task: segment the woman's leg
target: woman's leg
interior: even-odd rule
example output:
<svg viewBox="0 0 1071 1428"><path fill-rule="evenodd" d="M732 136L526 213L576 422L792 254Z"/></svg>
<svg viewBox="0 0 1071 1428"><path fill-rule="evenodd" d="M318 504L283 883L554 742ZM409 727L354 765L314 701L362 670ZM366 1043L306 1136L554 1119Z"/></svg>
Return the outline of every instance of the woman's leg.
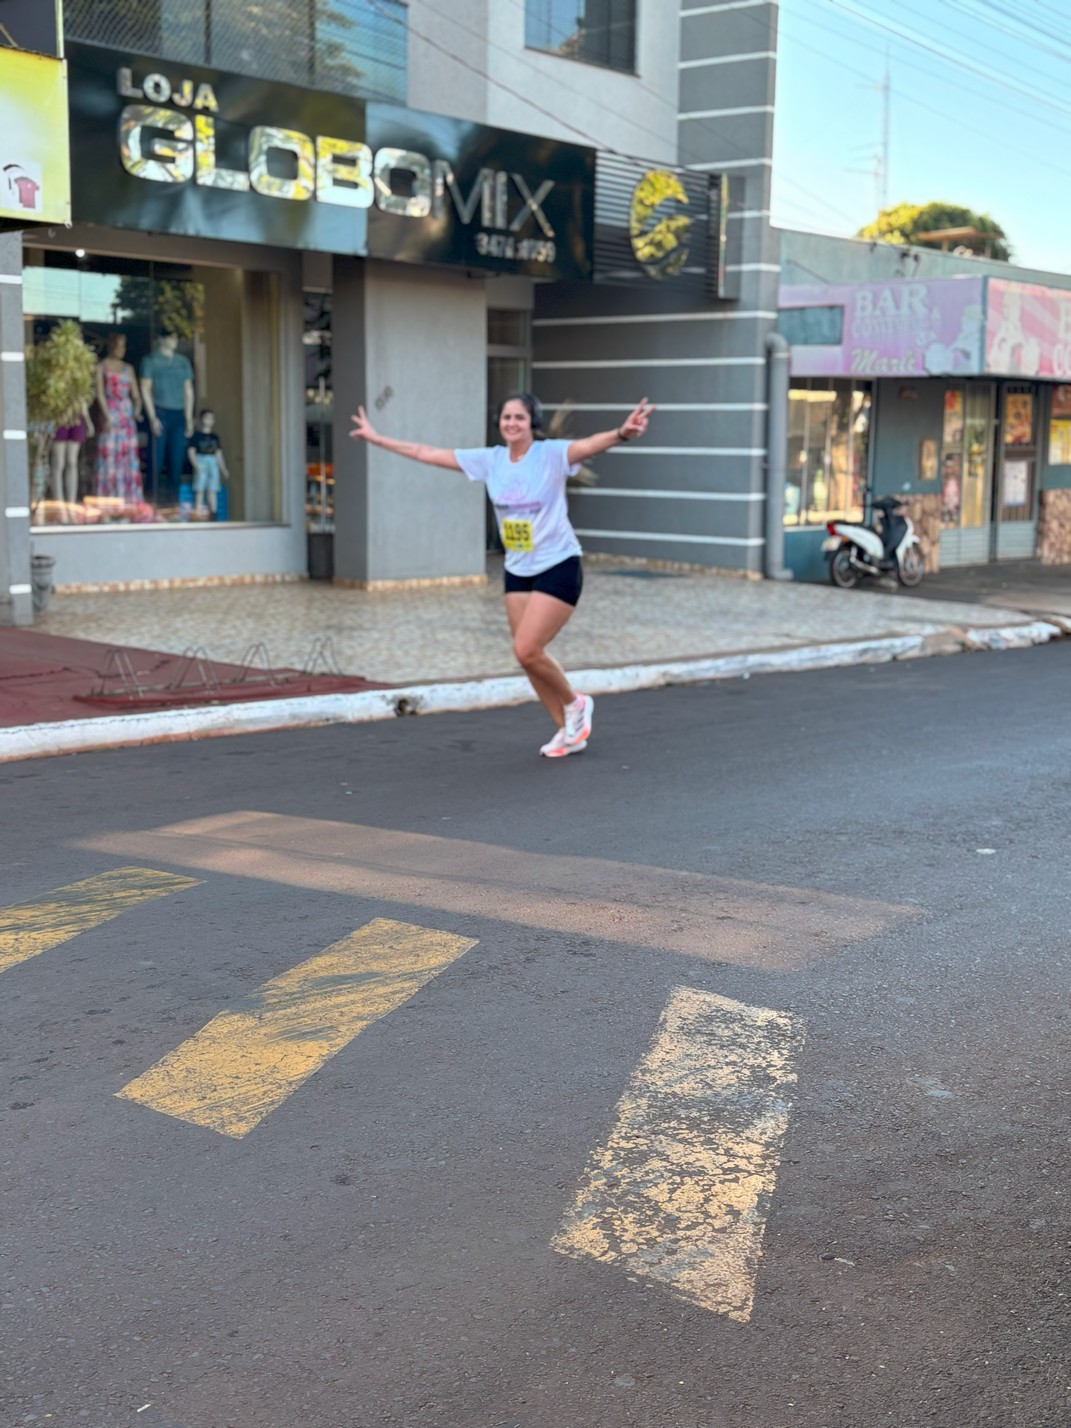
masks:
<svg viewBox="0 0 1071 1428"><path fill-rule="evenodd" d="M76 441L66 442L67 450L65 472L65 482L66 486L65 499L70 504L76 504L78 495L80 443Z"/></svg>
<svg viewBox="0 0 1071 1428"><path fill-rule="evenodd" d="M520 593L514 592L506 595L507 610L513 635L515 655L538 696L560 729L564 723L564 706L575 700L575 693L561 667L545 648L572 616L574 607L566 602L538 591Z"/></svg>
<svg viewBox="0 0 1071 1428"><path fill-rule="evenodd" d="M59 502L63 502L65 498L64 485L64 473L66 465L66 450L68 443L64 440L54 440L51 452L51 487L53 499Z"/></svg>

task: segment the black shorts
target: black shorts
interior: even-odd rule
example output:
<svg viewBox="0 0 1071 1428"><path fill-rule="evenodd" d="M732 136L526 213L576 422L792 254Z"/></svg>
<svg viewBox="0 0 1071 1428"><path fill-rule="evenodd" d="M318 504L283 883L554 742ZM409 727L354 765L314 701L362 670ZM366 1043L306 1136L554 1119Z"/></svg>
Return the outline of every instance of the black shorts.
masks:
<svg viewBox="0 0 1071 1428"><path fill-rule="evenodd" d="M504 581L505 593L528 592L537 591L551 596L573 606L577 604L582 591L583 579L581 560L580 556L571 556L565 560L533 576L520 576L505 570Z"/></svg>

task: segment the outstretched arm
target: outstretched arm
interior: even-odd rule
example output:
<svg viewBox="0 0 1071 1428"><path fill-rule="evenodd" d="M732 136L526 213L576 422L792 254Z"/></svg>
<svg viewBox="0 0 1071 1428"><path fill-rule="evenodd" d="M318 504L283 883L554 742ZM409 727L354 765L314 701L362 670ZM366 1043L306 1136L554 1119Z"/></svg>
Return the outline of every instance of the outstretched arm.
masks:
<svg viewBox="0 0 1071 1428"><path fill-rule="evenodd" d="M643 435L646 431L650 414L656 409L644 397L633 410L619 428L572 441L568 447L567 458L570 465L580 464L619 444Z"/></svg>
<svg viewBox="0 0 1071 1428"><path fill-rule="evenodd" d="M358 414L351 417L354 426L349 435L355 439L362 439L385 450L422 463L450 470L461 471L452 449L434 447L419 443L402 441L386 437L374 430L362 405L358 410Z"/></svg>

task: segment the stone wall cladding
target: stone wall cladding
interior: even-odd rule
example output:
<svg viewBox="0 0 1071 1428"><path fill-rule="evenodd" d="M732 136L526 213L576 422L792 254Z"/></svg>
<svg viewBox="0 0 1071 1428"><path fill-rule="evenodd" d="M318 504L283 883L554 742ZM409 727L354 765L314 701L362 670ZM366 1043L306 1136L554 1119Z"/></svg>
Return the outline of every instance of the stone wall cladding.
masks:
<svg viewBox="0 0 1071 1428"><path fill-rule="evenodd" d="M901 497L905 514L912 520L919 538L926 574L935 575L940 571L941 513L941 502L939 493L915 493Z"/></svg>
<svg viewBox="0 0 1071 1428"><path fill-rule="evenodd" d="M1040 494L1037 540L1037 551L1041 564L1071 564L1071 489L1043 489Z"/></svg>

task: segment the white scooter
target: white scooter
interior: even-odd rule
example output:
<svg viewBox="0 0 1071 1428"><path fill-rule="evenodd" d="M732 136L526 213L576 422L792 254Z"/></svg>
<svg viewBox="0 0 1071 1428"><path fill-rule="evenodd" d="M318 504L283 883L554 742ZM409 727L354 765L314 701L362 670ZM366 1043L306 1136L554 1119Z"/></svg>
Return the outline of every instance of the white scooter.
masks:
<svg viewBox="0 0 1071 1428"><path fill-rule="evenodd" d="M829 559L830 577L834 585L847 590L856 586L863 577L895 576L904 587L917 587L923 578L924 568L920 545L913 523L903 512L901 501L896 497L890 496L872 501L871 510L880 515L880 524L867 525L835 520L827 522L828 536L822 547Z"/></svg>

